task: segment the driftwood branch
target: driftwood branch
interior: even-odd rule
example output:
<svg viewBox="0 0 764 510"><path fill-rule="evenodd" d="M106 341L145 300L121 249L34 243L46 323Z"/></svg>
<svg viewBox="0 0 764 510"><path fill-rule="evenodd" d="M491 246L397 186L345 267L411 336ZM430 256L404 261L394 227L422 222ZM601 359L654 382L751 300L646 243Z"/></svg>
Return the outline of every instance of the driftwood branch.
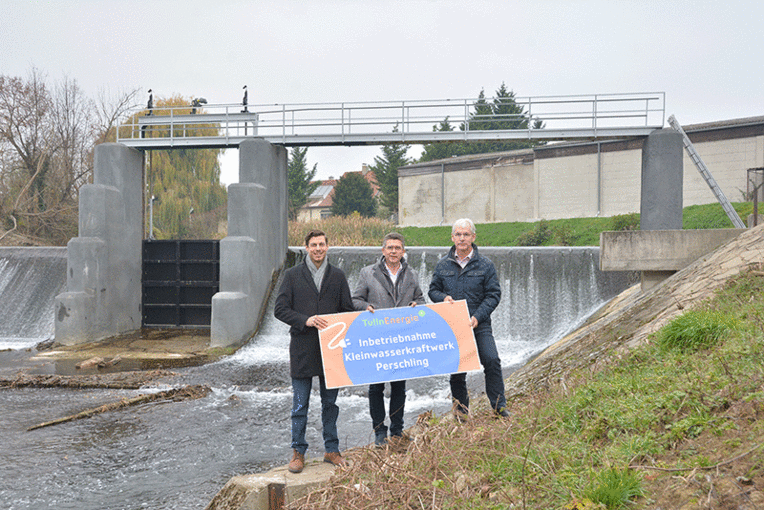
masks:
<svg viewBox="0 0 764 510"><path fill-rule="evenodd" d="M149 402L164 401L172 401L191 400L201 398L205 396L211 391L209 387L201 385L196 385L192 386L184 386L180 388L148 394L143 394L135 397L122 399L116 402L109 403L95 408L88 409L79 413L38 424L28 428L27 431L30 431L46 427L86 418L99 414Z"/></svg>
<svg viewBox="0 0 764 510"><path fill-rule="evenodd" d="M96 388L103 389L140 389L156 379L169 377L177 375L169 370L158 370L121 372L105 374L100 374L69 376L51 374L41 375L34 375L20 374L10 379L0 379L0 389L10 389L26 387L48 388L53 387L84 389Z"/></svg>

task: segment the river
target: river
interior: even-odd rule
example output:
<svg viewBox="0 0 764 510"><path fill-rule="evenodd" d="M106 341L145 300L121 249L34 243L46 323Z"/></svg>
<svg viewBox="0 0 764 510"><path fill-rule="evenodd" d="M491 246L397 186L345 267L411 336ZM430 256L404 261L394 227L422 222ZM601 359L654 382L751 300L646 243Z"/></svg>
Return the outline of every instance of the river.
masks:
<svg viewBox="0 0 764 510"><path fill-rule="evenodd" d="M291 388L288 370L288 327L273 318L273 297L258 335L232 355L216 363L179 370L180 374L171 384L207 384L214 389L207 398L175 403L153 403L27 433L27 427L138 393L125 390L16 389L0 391L0 429L4 434L0 453L0 507L12 509L202 509L233 475L265 471L289 461ZM480 252L494 260L502 284L503 300L493 316L494 331L506 375L569 331L628 285L627 274L598 271L598 248L484 248ZM4 316L0 337L0 353L0 375L7 376L32 363L33 344L52 336L53 299L64 287L66 262L61 253L29 252L11 254L0 248L0 297L3 303L26 303ZM365 387L342 389L339 397L341 450L373 442ZM431 410L440 415L451 407L447 376L408 381L405 420L409 427L420 413ZM371 263L381 252L375 248L331 248L329 258L346 272L352 289L361 266ZM446 249L427 247L408 249L408 262L418 271L425 294L435 263ZM308 426L309 458L322 456L319 397L314 393ZM474 396L482 391L482 374L470 374L468 383ZM167 389L160 383L148 391Z"/></svg>

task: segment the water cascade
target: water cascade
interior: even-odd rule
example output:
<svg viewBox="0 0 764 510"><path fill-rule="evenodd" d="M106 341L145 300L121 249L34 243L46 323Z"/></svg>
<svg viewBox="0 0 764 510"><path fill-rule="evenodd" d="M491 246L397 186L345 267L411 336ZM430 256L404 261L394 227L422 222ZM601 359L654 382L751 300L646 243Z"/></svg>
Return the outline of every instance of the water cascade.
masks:
<svg viewBox="0 0 764 510"><path fill-rule="evenodd" d="M55 296L62 291L66 281L66 248L51 247L39 248L15 247L2 247L0 253L0 349L20 349L30 347L54 335L54 308Z"/></svg>
<svg viewBox="0 0 764 510"><path fill-rule="evenodd" d="M0 428L5 432L0 454L0 500L13 509L76 508L81 510L149 508L180 509L204 507L232 475L262 471L289 461L289 415L291 391L288 369L288 327L273 318L273 297L258 335L233 355L209 365L184 369L174 383L204 383L213 387L213 393L205 399L129 409L55 427L26 432L28 426L136 393L131 391L34 389L0 391ZM598 272L598 248L484 248L480 252L495 261L504 296L493 316L494 331L506 374L569 331L628 285L627 274ZM64 256L46 272L31 269L41 268L44 257L33 251L25 257L0 256L0 294L5 315L10 298L16 311L2 317L3 328L12 321L19 330L2 330L16 350L0 353L0 361L7 364L26 342L12 339L50 336L52 324L52 300L64 284L66 263ZM341 410L339 428L342 449L368 444L373 440L365 387L342 389L338 402ZM440 415L451 407L446 376L408 381L405 426L427 409ZM352 290L361 267L378 259L380 248L331 248L330 260L346 272ZM447 252L443 247L419 247L408 249L408 261L418 272L425 295L437 259ZM314 392L308 425L309 459L322 454L318 394ZM471 374L467 382L475 396L482 391L482 374Z"/></svg>

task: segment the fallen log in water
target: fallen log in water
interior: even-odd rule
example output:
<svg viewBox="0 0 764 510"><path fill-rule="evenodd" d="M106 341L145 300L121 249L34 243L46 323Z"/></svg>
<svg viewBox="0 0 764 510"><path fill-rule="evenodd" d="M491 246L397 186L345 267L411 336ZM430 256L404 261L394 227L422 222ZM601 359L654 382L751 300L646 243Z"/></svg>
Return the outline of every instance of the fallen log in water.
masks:
<svg viewBox="0 0 764 510"><path fill-rule="evenodd" d="M79 413L38 424L28 428L27 431L30 431L50 426L90 417L99 414L149 402L154 402L166 400L173 401L191 400L201 398L207 395L211 390L208 386L202 385L194 385L153 393L139 395L135 397L122 399L116 402L109 403L95 408L88 409Z"/></svg>
<svg viewBox="0 0 764 510"><path fill-rule="evenodd" d="M173 372L164 370L150 370L146 371L119 372L107 374L79 375L74 376L52 375L34 375L22 374L10 379L0 379L0 388L6 388L10 389L28 387L44 388L55 387L82 389L94 388L105 389L139 389L156 379L177 375Z"/></svg>

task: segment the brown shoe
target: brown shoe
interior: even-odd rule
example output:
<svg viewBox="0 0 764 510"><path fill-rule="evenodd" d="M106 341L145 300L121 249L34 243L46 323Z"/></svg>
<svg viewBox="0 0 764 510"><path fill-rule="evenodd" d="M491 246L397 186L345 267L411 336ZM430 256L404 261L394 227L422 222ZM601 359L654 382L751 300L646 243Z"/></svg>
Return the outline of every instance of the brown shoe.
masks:
<svg viewBox="0 0 764 510"><path fill-rule="evenodd" d="M292 459L288 465L288 471L294 473L299 473L303 471L304 467L304 454L299 453L297 450L294 450Z"/></svg>
<svg viewBox="0 0 764 510"><path fill-rule="evenodd" d="M335 466L344 466L345 462L339 452L327 452L324 456L324 462L329 463Z"/></svg>

